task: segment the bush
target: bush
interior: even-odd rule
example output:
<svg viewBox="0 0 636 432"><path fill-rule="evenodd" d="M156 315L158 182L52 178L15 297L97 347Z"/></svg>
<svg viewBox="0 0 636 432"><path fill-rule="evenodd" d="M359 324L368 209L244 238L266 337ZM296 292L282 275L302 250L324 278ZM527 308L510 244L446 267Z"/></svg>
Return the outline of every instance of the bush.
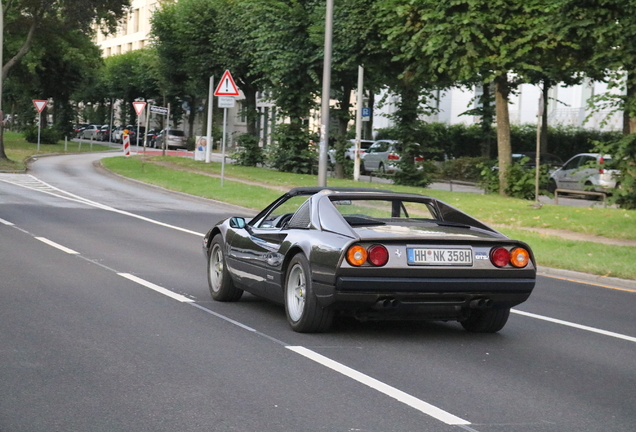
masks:
<svg viewBox="0 0 636 432"><path fill-rule="evenodd" d="M619 139L609 142L595 142L594 151L603 154L608 154L612 156L612 162L605 168L620 170L617 180L617 187L609 201L618 204L620 208L629 209L636 209L636 134L629 134Z"/></svg>
<svg viewBox="0 0 636 432"><path fill-rule="evenodd" d="M300 127L296 124L278 124L272 135L272 139L276 143L271 146L268 161L273 168L280 171L305 174L309 174L317 171L318 157L318 146L314 144L310 146L313 135L309 133L305 127Z"/></svg>
<svg viewBox="0 0 636 432"><path fill-rule="evenodd" d="M395 172L394 177L394 183L398 185L413 186L424 188L428 187L435 179L438 173L438 169L432 161L428 161L418 162L414 164L412 163L403 163L400 160L400 164L401 169Z"/></svg>
<svg viewBox="0 0 636 432"><path fill-rule="evenodd" d="M40 131L40 144L56 144L63 139L63 132L60 131L54 128L42 128ZM24 137L27 142L32 143L38 143L38 125L31 125L26 128L23 132Z"/></svg>
<svg viewBox="0 0 636 432"><path fill-rule="evenodd" d="M441 177L444 179L448 179L472 182L477 182L481 181L481 174L482 170L480 167L481 164L486 164L490 162L489 158L477 157L464 157L445 161L441 167ZM490 167L496 164L494 163L490 163Z"/></svg>
<svg viewBox="0 0 636 432"><path fill-rule="evenodd" d="M259 140L256 136L248 134L243 134L238 137L238 143L240 150L233 154L232 158L236 160L236 164L244 166L256 166L265 162L265 156L262 149L259 145Z"/></svg>
<svg viewBox="0 0 636 432"><path fill-rule="evenodd" d="M524 157L518 162L511 165L506 173L507 187L505 190L506 195L511 197L529 200L535 200L536 169L529 169L523 165L531 159ZM499 193L499 170L493 167L493 162L479 164L482 179L481 184L487 193ZM550 167L547 165L540 165L539 192L540 195L549 195L547 188Z"/></svg>

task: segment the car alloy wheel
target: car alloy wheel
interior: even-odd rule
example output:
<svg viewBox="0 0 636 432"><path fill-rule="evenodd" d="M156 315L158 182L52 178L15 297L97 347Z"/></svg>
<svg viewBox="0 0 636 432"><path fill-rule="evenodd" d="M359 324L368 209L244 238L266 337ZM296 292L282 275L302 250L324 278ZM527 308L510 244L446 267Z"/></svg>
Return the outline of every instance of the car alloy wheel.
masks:
<svg viewBox="0 0 636 432"><path fill-rule="evenodd" d="M214 300L224 302L231 302L239 300L243 294L243 290L236 288L226 267L225 262L225 258L223 250L223 239L220 233L213 238L211 248L208 257L208 282L211 295Z"/></svg>
<svg viewBox="0 0 636 432"><path fill-rule="evenodd" d="M290 319L295 322L299 321L302 317L305 308L306 288L305 275L301 265L297 263L290 271L287 283L287 299L288 311Z"/></svg>

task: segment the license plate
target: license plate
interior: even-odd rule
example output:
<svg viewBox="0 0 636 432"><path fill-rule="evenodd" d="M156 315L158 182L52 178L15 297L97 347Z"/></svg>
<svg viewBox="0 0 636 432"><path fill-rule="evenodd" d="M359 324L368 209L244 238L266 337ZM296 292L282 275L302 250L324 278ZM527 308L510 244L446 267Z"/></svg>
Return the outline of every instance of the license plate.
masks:
<svg viewBox="0 0 636 432"><path fill-rule="evenodd" d="M471 266L473 262L473 256L471 248L407 248L407 262L411 265L436 265L459 266Z"/></svg>

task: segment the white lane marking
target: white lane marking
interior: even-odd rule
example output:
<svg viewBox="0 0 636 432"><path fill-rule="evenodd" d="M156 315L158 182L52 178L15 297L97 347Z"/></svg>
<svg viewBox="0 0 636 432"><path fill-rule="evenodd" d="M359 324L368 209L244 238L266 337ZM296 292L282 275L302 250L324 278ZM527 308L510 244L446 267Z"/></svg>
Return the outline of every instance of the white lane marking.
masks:
<svg viewBox="0 0 636 432"><path fill-rule="evenodd" d="M191 299L159 286L150 282L128 273L116 273L119 275L134 282L151 289L164 295L184 303L192 303L195 301Z"/></svg>
<svg viewBox="0 0 636 432"><path fill-rule="evenodd" d="M14 224L10 222L0 218L0 223L1 223L8 226L14 226Z"/></svg>
<svg viewBox="0 0 636 432"><path fill-rule="evenodd" d="M203 237L205 234L168 224L132 213L114 208L79 196L65 191L40 180L31 175L27 175L28 179L24 179L25 175L21 174L19 178L0 177L0 181L8 183L28 189L44 193L74 202L83 204L104 210L132 217L161 226L201 237Z"/></svg>
<svg viewBox="0 0 636 432"><path fill-rule="evenodd" d="M582 325L562 320L518 310L512 309L511 312L520 315L545 321L566 326L583 330L595 333L620 339L632 342L636 342L636 337L633 337L596 328Z"/></svg>
<svg viewBox="0 0 636 432"><path fill-rule="evenodd" d="M406 393L371 377L355 370L320 354L301 346L286 346L286 348L350 378L372 388L432 417L449 425L469 425L471 423Z"/></svg>
<svg viewBox="0 0 636 432"><path fill-rule="evenodd" d="M36 239L53 247L65 252L69 254L78 254L80 253L71 249L61 245L50 240L42 237L35 237Z"/></svg>

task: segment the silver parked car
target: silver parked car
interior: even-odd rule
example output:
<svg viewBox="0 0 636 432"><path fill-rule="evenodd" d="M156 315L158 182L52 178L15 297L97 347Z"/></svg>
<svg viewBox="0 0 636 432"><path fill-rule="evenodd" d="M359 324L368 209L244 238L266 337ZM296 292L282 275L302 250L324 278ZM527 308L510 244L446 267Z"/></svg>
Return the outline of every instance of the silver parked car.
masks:
<svg viewBox="0 0 636 432"><path fill-rule="evenodd" d="M157 136L154 142L154 148L163 148L165 144L165 149L176 148L186 148L187 146L186 139L184 131L172 129L162 130Z"/></svg>
<svg viewBox="0 0 636 432"><path fill-rule="evenodd" d="M616 178L618 171L605 169L604 165L611 162L611 156L594 153L583 153L578 154L571 158L561 167L552 173L549 180L548 189L552 194L557 189L573 190L578 191L586 191L607 192L617 187Z"/></svg>
<svg viewBox="0 0 636 432"><path fill-rule="evenodd" d="M350 139L351 146L345 149L344 155L346 160L354 160L355 152L355 147L356 139ZM361 140L360 149L360 157L363 158L367 150L374 144L374 140ZM328 153L329 161L330 164L336 164L335 152L336 153L335 149L330 149Z"/></svg>
<svg viewBox="0 0 636 432"><path fill-rule="evenodd" d="M80 138L87 139L98 139L97 135L100 131L101 127L100 125L88 125L81 133Z"/></svg>
<svg viewBox="0 0 636 432"><path fill-rule="evenodd" d="M378 140L370 147L366 151L362 156L363 168L360 169L365 172L377 172L381 174L392 173L400 169L398 163L401 158L396 149L397 140ZM415 161L419 162L425 159L421 156L415 157Z"/></svg>

